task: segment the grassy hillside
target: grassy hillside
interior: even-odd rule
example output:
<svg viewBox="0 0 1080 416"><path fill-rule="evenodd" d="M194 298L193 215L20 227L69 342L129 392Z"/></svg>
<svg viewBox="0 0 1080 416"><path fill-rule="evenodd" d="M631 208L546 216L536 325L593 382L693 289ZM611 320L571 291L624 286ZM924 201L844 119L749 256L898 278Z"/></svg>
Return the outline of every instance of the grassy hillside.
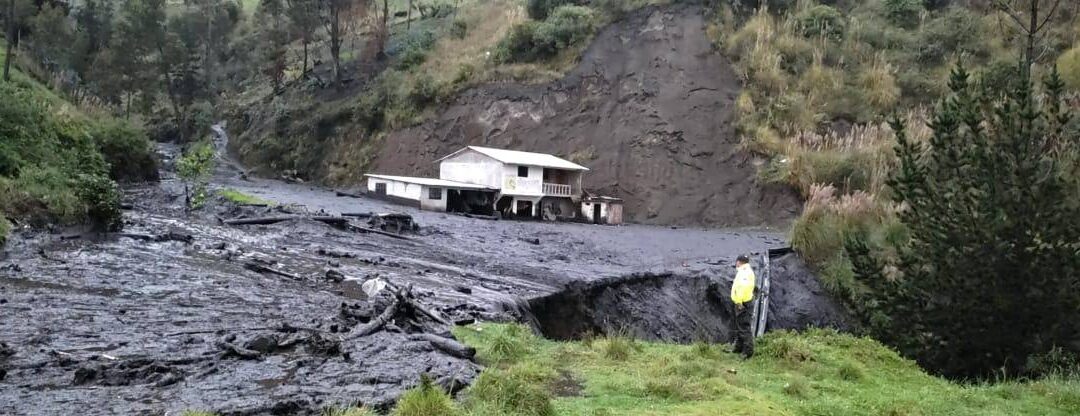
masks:
<svg viewBox="0 0 1080 416"><path fill-rule="evenodd" d="M682 345L641 342L615 337L573 342L557 342L538 339L521 327L502 325L483 325L457 328L457 336L480 350L480 357L490 365L464 397L462 404L467 414L664 415L947 415L1064 415L1080 413L1080 380L1064 378L1025 382L1008 381L990 385L961 385L927 375L913 362L899 357L895 352L870 339L823 330L812 330L805 333L773 332L760 339L756 356L747 362L727 351L725 345ZM541 411L546 397L550 397L550 411Z"/></svg>
<svg viewBox="0 0 1080 416"><path fill-rule="evenodd" d="M4 241L12 222L37 226L53 224L65 225L90 222L103 229L116 229L119 225L119 194L114 180L131 181L157 178L157 173L151 147L143 130L132 123L76 107L34 79L15 69L9 82L0 81L0 136L4 139L0 144L0 244Z"/></svg>

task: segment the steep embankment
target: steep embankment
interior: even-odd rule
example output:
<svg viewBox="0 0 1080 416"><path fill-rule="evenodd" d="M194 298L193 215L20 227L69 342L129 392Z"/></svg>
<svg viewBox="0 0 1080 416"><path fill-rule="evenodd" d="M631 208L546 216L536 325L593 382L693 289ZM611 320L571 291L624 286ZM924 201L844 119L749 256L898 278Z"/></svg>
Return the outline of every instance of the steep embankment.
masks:
<svg viewBox="0 0 1080 416"><path fill-rule="evenodd" d="M739 149L733 123L733 106L740 85L729 61L714 49L705 32L706 19L700 6L676 6L641 10L601 31L581 58L581 62L562 79L545 85L493 84L463 92L434 118L418 126L390 133L375 159L374 171L402 174L437 174L436 159L464 145L473 144L554 153L584 164L593 169L586 177L586 189L624 198L629 221L652 223L701 223L717 225L752 225L781 223L794 217L800 205L796 195L786 188L762 186L755 181L755 159Z"/></svg>

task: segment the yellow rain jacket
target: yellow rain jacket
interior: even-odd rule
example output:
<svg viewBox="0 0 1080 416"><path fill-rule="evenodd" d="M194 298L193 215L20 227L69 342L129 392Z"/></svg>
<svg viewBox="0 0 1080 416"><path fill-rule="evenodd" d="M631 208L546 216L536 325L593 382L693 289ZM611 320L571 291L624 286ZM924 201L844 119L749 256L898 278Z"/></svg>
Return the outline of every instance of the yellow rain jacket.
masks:
<svg viewBox="0 0 1080 416"><path fill-rule="evenodd" d="M752 299L755 286L755 274L748 263L738 267L736 276L732 285L731 294L732 301L736 304L742 304L748 302Z"/></svg>

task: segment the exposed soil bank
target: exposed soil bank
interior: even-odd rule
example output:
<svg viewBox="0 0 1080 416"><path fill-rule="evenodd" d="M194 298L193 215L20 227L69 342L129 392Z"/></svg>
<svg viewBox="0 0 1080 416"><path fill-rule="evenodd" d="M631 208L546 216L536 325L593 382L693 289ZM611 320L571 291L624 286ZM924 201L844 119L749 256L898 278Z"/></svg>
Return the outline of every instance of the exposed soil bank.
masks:
<svg viewBox="0 0 1080 416"><path fill-rule="evenodd" d="M561 80L545 85L496 84L467 90L431 120L419 126L391 133L376 158L375 171L398 174L436 174L435 159L470 144L552 153L571 158L593 169L585 176L585 188L625 199L628 221L658 224L704 224L736 226L784 223L794 217L801 203L792 191L783 187L768 187L757 184L754 157L740 150L733 124L734 103L740 83L729 61L716 51L707 36L705 10L699 6L677 5L640 10L601 31L581 58L581 62Z"/></svg>
<svg viewBox="0 0 1080 416"><path fill-rule="evenodd" d="M734 272L721 268L689 275L644 273L570 284L563 291L530 299L531 310L541 331L546 337L563 340L576 339L591 335L624 334L638 338L686 343L692 341L727 342L734 336L732 305L728 297ZM796 255L788 254L772 260L772 282L767 329L804 329L810 327L849 328L844 311L822 290L819 282Z"/></svg>

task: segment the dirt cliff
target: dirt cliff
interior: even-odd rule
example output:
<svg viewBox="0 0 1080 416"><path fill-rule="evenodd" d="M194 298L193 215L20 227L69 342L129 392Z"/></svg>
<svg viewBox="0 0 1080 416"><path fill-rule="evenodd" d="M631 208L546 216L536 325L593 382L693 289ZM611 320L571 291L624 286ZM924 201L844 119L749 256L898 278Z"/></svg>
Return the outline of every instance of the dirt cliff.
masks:
<svg viewBox="0 0 1080 416"><path fill-rule="evenodd" d="M434 118L418 126L389 134L375 159L374 170L383 173L436 175L436 159L464 145L483 145L558 154L591 167L585 178L587 190L625 198L627 218L635 222L665 224L755 225L783 223L797 215L799 199L790 189L756 184L754 157L740 150L733 123L734 102L739 90L739 81L729 61L718 52L707 37L704 10L694 5L643 9L599 32L578 63L562 80L542 85L496 84L478 87L460 94Z"/></svg>

